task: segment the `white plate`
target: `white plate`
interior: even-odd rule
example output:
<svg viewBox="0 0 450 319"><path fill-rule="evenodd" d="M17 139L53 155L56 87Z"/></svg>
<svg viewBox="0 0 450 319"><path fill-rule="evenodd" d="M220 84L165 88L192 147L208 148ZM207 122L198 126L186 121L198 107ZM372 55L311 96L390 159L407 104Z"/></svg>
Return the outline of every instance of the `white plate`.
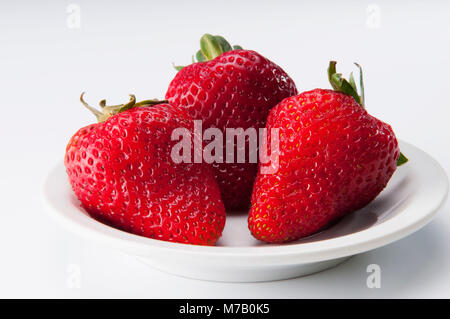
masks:
<svg viewBox="0 0 450 319"><path fill-rule="evenodd" d="M411 160L405 165L398 168L385 190L368 206L347 216L332 227L315 235L292 243L280 245L270 245L258 241L251 236L247 228L247 213L229 213L223 235L215 247L208 247L173 243L137 236L105 225L91 218L80 206L70 187L63 165L59 165L50 172L44 187L44 198L49 211L70 230L89 240L100 242L136 257L151 266L166 272L193 278L218 281L241 282L252 282L285 279L309 274L335 266L353 255L377 248L400 239L416 231L429 222L444 201L448 191L448 180L445 172L435 160L425 153L412 145L402 142L400 146L402 151Z"/></svg>

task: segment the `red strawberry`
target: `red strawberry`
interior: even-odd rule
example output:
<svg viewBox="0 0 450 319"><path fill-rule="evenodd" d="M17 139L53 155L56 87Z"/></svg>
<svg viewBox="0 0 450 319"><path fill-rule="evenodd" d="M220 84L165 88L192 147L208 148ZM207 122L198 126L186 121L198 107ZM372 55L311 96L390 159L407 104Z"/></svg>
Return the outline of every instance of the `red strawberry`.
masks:
<svg viewBox="0 0 450 319"><path fill-rule="evenodd" d="M219 128L224 134L226 128L253 128L257 129L263 128L270 109L285 98L297 94L297 90L293 81L281 68L256 52L248 50L243 50L237 46L232 48L224 38L205 34L200 41L201 49L196 56L199 63L194 63L181 69L170 84L166 96L171 104L186 109L193 119L202 120L204 130L212 127ZM214 163L216 177L218 181L224 203L228 209L240 209L249 207L252 187L257 170L257 164L250 162L247 154L245 163ZM248 141L246 145L248 155Z"/></svg>
<svg viewBox="0 0 450 319"><path fill-rule="evenodd" d="M93 110L101 122L80 129L71 139L66 149L65 164L69 179L75 193L88 213L94 217L113 226L132 233L152 238L183 243L206 245L213 245L221 234L225 223L225 213L218 186L210 167L204 164L175 164L170 157L172 147L175 142L171 140L172 129L184 127L192 131L192 121L184 111L167 104L159 104L151 106L141 106L152 103L148 101L136 104L133 96L128 104L121 106L103 106L103 112L96 111L82 101L89 109Z"/></svg>
<svg viewBox="0 0 450 319"><path fill-rule="evenodd" d="M316 89L284 100L271 111L267 121L267 129L279 128L279 169L273 174L258 174L256 179L252 196L252 205L248 220L251 233L258 239L269 242L283 242L292 241L312 234L322 229L337 218L363 207L373 200L385 187L395 170L406 158L400 155L397 141L394 133L389 125L369 115L363 107L363 96L358 95L353 77L348 82L335 72L335 62L331 62L329 70L330 81L337 92L332 90ZM268 138L268 150L272 141Z"/></svg>

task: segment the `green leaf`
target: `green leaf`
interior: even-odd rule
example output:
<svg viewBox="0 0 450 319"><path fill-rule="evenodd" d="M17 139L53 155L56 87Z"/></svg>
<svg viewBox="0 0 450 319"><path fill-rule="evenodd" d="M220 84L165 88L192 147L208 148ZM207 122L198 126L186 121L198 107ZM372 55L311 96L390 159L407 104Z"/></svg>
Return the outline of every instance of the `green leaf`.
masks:
<svg viewBox="0 0 450 319"><path fill-rule="evenodd" d="M357 89L353 74L353 72L351 72L349 78L349 82L351 86L352 86L355 91L357 91Z"/></svg>
<svg viewBox="0 0 450 319"><path fill-rule="evenodd" d="M409 161L404 154L400 152L400 155L397 161L397 167L402 165Z"/></svg>
<svg viewBox="0 0 450 319"><path fill-rule="evenodd" d="M201 50L198 50L196 54L196 58L197 62L203 62L207 60L207 59L204 54L203 54Z"/></svg>
<svg viewBox="0 0 450 319"><path fill-rule="evenodd" d="M120 113L130 109L136 104L136 99L134 95L133 94L129 94L130 98L129 102L128 102L120 107L117 112L118 113Z"/></svg>
<svg viewBox="0 0 450 319"><path fill-rule="evenodd" d="M336 72L336 61L330 61L328 69L328 75L329 81L334 90L351 96L355 99L357 103L364 107L363 100L362 102L362 97L358 94L354 78L352 73L348 82L345 78L342 78L342 74Z"/></svg>
<svg viewBox="0 0 450 319"><path fill-rule="evenodd" d="M201 39L200 41L200 45L201 51L206 58L207 60L211 60L217 57L223 53L221 46L219 42L216 38L216 37L210 34L204 34Z"/></svg>
<svg viewBox="0 0 450 319"><path fill-rule="evenodd" d="M342 78L340 74L336 74L332 75L332 85L335 90L336 91L352 96L356 101L359 105L360 103L360 98L357 92L348 81Z"/></svg>
<svg viewBox="0 0 450 319"><path fill-rule="evenodd" d="M353 63L359 68L360 74L360 80L361 100L361 104L364 108L365 106L365 95L364 91L363 74L362 67L357 63Z"/></svg>
<svg viewBox="0 0 450 319"><path fill-rule="evenodd" d="M200 40L200 49L192 57L192 63L203 62L211 60L217 57L223 53L228 52L234 50L242 50L243 48L238 45L231 46L229 42L223 37L219 35L204 34ZM177 66L173 65L177 71L181 70L185 66Z"/></svg>
<svg viewBox="0 0 450 319"><path fill-rule="evenodd" d="M161 100L155 99L152 99L148 100L143 100L134 104L133 109L134 107L151 106L159 104L168 103L168 100Z"/></svg>
<svg viewBox="0 0 450 319"><path fill-rule="evenodd" d="M339 90L340 80L340 75L336 73L336 61L330 61L328 69L328 78L330 83L334 90ZM337 75L336 76L336 77L333 76Z"/></svg>
<svg viewBox="0 0 450 319"><path fill-rule="evenodd" d="M178 71L179 71L185 67L183 66L177 66L173 64L174 69Z"/></svg>
<svg viewBox="0 0 450 319"><path fill-rule="evenodd" d="M232 48L228 41L224 38L222 36L216 35L215 37L216 39L219 43L221 47L223 52L227 52L232 50Z"/></svg>

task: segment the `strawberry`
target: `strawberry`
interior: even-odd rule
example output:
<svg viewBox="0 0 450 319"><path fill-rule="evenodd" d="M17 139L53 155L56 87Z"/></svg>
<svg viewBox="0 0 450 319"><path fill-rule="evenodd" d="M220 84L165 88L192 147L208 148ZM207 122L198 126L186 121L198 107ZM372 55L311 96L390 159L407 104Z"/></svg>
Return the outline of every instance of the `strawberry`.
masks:
<svg viewBox="0 0 450 319"><path fill-rule="evenodd" d="M271 108L285 98L297 94L296 86L290 77L278 66L255 51L245 50L238 46L232 47L223 37L206 34L200 40L201 50L196 53L197 62L185 67L175 67L180 70L170 84L166 94L166 99L175 106L186 109L193 119L202 121L203 129L218 128L224 133L226 128L253 128L257 129L265 127L265 121ZM240 209L249 207L252 187L257 171L257 163L247 158L244 163L226 163L225 159L220 163L213 163L224 203L227 209ZM246 149L246 155L249 149L247 140ZM224 155L226 142L224 140ZM238 146L234 143L235 151Z"/></svg>
<svg viewBox="0 0 450 319"><path fill-rule="evenodd" d="M266 127L270 133L271 129L279 129L279 148L271 149L271 139L266 140L269 148L279 160L278 170L273 174L257 174L252 196L252 204L248 220L248 227L255 238L268 242L275 243L292 241L315 233L344 215L359 209L371 202L386 186L397 166L405 162L406 158L400 154L395 134L389 125L369 115L364 108L364 94L358 95L352 74L349 82L336 73L335 66L336 62L331 61L329 69L329 78L335 90L315 89L286 99L273 108L268 118ZM363 91L361 70L361 90Z"/></svg>
<svg viewBox="0 0 450 319"><path fill-rule="evenodd" d="M211 168L205 164L175 164L170 157L172 147L174 143L171 139L172 129L184 127L192 131L192 121L184 111L169 104L150 101L136 103L133 96L128 104L116 106L105 106L105 101L101 101L102 112L97 111L85 103L81 97L83 104L95 113L100 123L89 125L79 130L70 140L66 148L65 163L68 176L74 192L87 212L95 218L112 226L135 234L157 239L182 243L205 245L213 245L221 234L225 223L225 211L220 196L220 192Z"/></svg>

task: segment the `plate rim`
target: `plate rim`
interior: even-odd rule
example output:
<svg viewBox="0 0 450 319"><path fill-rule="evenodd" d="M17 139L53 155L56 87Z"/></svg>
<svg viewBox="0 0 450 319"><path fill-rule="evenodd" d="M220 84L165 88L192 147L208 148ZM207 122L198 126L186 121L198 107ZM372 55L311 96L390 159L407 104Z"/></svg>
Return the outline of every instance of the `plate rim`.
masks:
<svg viewBox="0 0 450 319"><path fill-rule="evenodd" d="M313 242L284 245L272 245L252 247L226 246L203 246L170 242L154 239L132 234L101 223L86 214L79 214L63 212L55 206L49 194L53 185L52 177L64 166L60 162L52 168L46 176L43 186L43 200L48 212L68 229L84 237L99 241L119 249L130 251L142 256L149 255L154 249L163 250L167 253L206 256L214 256L217 260L235 258L243 264L247 262L262 261L269 261L278 263L295 262L313 262L354 255L386 245L409 235L427 224L445 202L448 195L449 184L446 172L438 162L424 151L409 143L399 140L400 147L410 154L415 153L411 158L420 159L428 164L424 170L415 171L420 176L427 172L438 179L431 182L441 185L432 191L433 199L428 201L426 210L415 214L415 219L407 221L403 226L398 224L404 219L404 215L400 214L378 224L357 232L337 237ZM418 188L423 190L427 186L427 182ZM419 164L409 161L412 168ZM82 210L72 205L72 210ZM426 180L430 184L431 176ZM414 200L408 205L413 206ZM277 257L274 261L273 257Z"/></svg>

